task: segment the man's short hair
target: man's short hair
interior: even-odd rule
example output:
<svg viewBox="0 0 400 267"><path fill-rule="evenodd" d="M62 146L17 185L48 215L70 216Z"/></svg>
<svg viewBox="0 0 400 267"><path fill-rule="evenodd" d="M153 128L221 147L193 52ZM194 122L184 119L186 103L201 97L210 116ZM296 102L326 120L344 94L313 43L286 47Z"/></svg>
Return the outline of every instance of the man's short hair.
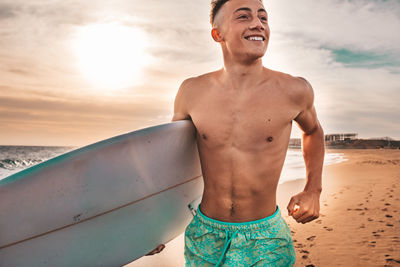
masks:
<svg viewBox="0 0 400 267"><path fill-rule="evenodd" d="M212 0L211 3L210 21L211 25L214 25L215 18L218 12L226 2L230 1L228 0Z"/></svg>
<svg viewBox="0 0 400 267"><path fill-rule="evenodd" d="M230 1L228 0L212 0L211 3L210 21L211 25L214 26L215 18L218 12L226 2ZM258 1L262 2L264 1L260 0Z"/></svg>

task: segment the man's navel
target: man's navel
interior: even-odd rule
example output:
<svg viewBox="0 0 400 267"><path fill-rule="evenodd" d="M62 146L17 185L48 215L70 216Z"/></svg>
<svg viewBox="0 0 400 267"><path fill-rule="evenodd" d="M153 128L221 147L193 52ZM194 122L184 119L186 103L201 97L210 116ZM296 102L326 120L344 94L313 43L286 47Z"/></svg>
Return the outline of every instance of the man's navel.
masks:
<svg viewBox="0 0 400 267"><path fill-rule="evenodd" d="M230 210L230 216L233 216L235 212L234 197L235 199L235 190L234 185L232 185L231 190L231 202L232 200Z"/></svg>
<svg viewBox="0 0 400 267"><path fill-rule="evenodd" d="M235 212L235 209L233 201L231 204L230 212L230 216L233 216Z"/></svg>

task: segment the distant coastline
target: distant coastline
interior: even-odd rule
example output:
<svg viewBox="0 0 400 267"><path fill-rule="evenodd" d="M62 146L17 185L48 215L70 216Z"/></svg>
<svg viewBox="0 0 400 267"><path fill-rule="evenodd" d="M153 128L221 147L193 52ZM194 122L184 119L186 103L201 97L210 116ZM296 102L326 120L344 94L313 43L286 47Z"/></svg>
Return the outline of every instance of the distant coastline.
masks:
<svg viewBox="0 0 400 267"><path fill-rule="evenodd" d="M355 139L351 140L347 139L345 140L325 141L325 147L331 149L400 149L400 140L382 139ZM289 144L289 149L301 149L301 138L291 138Z"/></svg>

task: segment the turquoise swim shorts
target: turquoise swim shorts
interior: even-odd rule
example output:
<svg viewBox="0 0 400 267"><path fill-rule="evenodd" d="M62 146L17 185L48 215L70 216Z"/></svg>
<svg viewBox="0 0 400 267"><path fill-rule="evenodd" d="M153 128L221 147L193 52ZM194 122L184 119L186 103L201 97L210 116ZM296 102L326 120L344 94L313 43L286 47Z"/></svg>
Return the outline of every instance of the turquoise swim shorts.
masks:
<svg viewBox="0 0 400 267"><path fill-rule="evenodd" d="M293 266L295 259L295 251L289 226L282 217L278 204L273 215L258 220L240 223L226 222L215 220L206 216L201 212L199 204L195 215L185 230L185 246L184 253L186 264L185 266L195 267L204 266L232 266L236 267L243 266L269 266L280 267Z"/></svg>

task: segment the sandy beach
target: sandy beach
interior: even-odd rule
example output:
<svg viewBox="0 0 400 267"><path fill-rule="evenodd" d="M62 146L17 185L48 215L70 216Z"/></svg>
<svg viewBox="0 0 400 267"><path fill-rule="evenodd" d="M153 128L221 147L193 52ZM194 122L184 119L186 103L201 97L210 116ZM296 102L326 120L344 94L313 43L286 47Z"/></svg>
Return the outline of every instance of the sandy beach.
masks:
<svg viewBox="0 0 400 267"><path fill-rule="evenodd" d="M332 152L343 152L349 161L324 167L323 176L323 191L321 195L321 210L320 218L307 224L299 224L292 218L284 217L292 230L297 259L295 266L400 266L400 150L369 150L356 149L352 150L328 150Z"/></svg>
<svg viewBox="0 0 400 267"><path fill-rule="evenodd" d="M293 218L287 216L286 207L289 200L286 196L295 194L304 184L304 180L300 180L286 183L281 186L278 192L278 204L281 208L283 216L291 229L296 251L296 266L400 266L400 150L368 149L348 149L344 150L332 149L326 152L343 153L348 160L338 164L324 166L323 175L323 190L321 196L321 203L320 218L306 224L297 223ZM144 257L126 266L184 266L183 251L183 235L169 243L162 253L149 257Z"/></svg>

